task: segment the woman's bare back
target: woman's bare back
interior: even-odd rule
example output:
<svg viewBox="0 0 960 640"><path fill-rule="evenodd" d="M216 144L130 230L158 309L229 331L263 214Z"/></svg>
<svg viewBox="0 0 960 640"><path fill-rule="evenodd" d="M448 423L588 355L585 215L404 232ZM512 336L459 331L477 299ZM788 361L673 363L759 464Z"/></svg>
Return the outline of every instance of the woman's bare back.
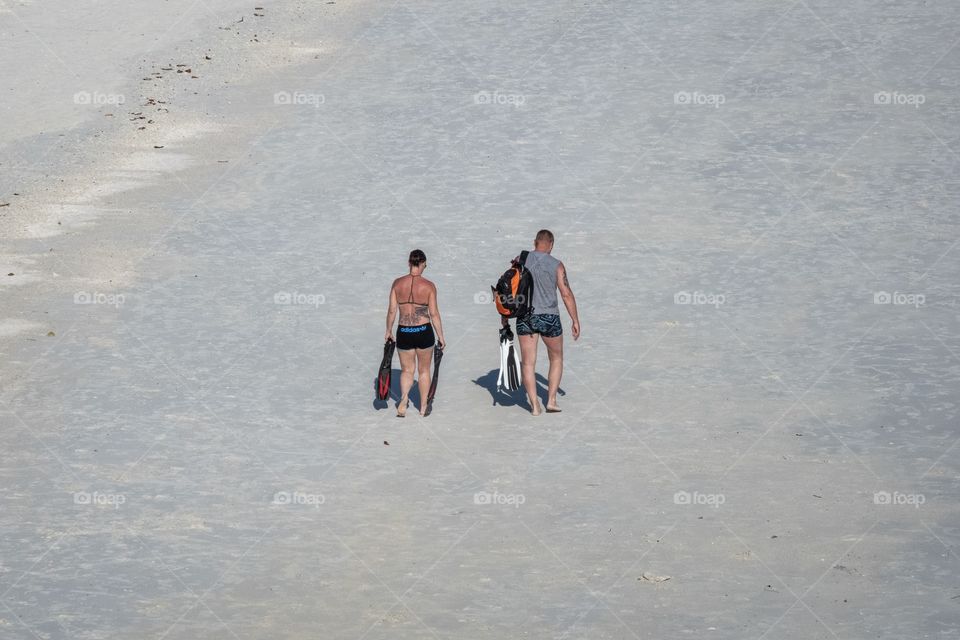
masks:
<svg viewBox="0 0 960 640"><path fill-rule="evenodd" d="M406 326L415 326L424 324L430 321L429 305L435 290L435 285L422 276L405 275L393 281L393 289L399 306L399 325Z"/></svg>

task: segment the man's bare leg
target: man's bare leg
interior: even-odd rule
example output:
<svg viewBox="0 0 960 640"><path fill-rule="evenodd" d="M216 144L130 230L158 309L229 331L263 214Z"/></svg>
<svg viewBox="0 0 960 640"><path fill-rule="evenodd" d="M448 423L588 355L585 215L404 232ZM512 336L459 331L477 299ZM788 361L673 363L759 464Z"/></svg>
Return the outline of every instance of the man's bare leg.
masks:
<svg viewBox="0 0 960 640"><path fill-rule="evenodd" d="M557 404L557 395L563 371L563 335L555 337L541 337L547 348L549 361L548 386L548 396L546 406L548 412L558 411L560 410Z"/></svg>
<svg viewBox="0 0 960 640"><path fill-rule="evenodd" d="M520 344L521 356L522 382L527 393L532 415L540 415L541 409L536 392L537 387L535 373L538 342L537 342L539 334L521 335L517 337Z"/></svg>

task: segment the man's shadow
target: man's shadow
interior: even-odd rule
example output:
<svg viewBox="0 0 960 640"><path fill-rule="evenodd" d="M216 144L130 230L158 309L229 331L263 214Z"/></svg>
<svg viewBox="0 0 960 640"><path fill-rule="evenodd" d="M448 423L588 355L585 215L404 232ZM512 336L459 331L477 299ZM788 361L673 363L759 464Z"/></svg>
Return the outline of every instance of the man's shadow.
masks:
<svg viewBox="0 0 960 640"><path fill-rule="evenodd" d="M521 406L530 411L531 408L523 387L513 392L497 389L497 380L499 373L499 369L493 369L485 375L475 379L474 383L486 389L490 393L493 405L510 406ZM548 380L540 374L536 374L537 388L537 394L542 406L546 406L548 391ZM558 395L565 395L565 391L559 387Z"/></svg>

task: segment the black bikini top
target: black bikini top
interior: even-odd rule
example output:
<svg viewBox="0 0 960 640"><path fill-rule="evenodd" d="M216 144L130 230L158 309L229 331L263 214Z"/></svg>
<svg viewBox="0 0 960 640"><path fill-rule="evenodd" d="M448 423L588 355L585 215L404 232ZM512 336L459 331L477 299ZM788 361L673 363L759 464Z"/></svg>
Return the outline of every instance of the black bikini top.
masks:
<svg viewBox="0 0 960 640"><path fill-rule="evenodd" d="M414 284L414 278L418 277L419 274L415 275L411 275L411 284L409 296L407 301L403 302L398 302L398 304L413 304L423 306L428 306L428 303L421 303L415 302L413 298Z"/></svg>

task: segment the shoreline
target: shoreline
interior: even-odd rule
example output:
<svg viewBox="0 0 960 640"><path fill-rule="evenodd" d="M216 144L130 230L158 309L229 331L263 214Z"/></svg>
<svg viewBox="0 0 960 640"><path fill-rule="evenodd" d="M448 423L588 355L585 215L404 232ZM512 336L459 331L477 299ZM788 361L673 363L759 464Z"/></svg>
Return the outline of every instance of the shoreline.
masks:
<svg viewBox="0 0 960 640"><path fill-rule="evenodd" d="M89 104L61 106L57 112L76 111L69 128L57 130L54 122L31 135L0 138L0 150L15 159L0 185L0 226L7 251L0 255L0 305L11 311L0 322L0 352L10 356L11 337L42 328L36 313L30 313L38 295L104 288L120 289L132 286L140 260L163 236L145 245L146 240L184 215L169 216L163 198L180 190L201 197L205 183L212 185L219 175L227 175L257 136L282 122L286 114L266 101L263 89L284 78L290 84L315 61L334 57L341 46L338 29L352 30L363 2L337 3L305 21L303 1L291 1L261 10L232 8L221 2L218 27L204 21L162 48L132 54L116 67L125 75L80 91ZM299 39L311 29L332 36L325 42ZM61 95L46 100L65 100Z"/></svg>

